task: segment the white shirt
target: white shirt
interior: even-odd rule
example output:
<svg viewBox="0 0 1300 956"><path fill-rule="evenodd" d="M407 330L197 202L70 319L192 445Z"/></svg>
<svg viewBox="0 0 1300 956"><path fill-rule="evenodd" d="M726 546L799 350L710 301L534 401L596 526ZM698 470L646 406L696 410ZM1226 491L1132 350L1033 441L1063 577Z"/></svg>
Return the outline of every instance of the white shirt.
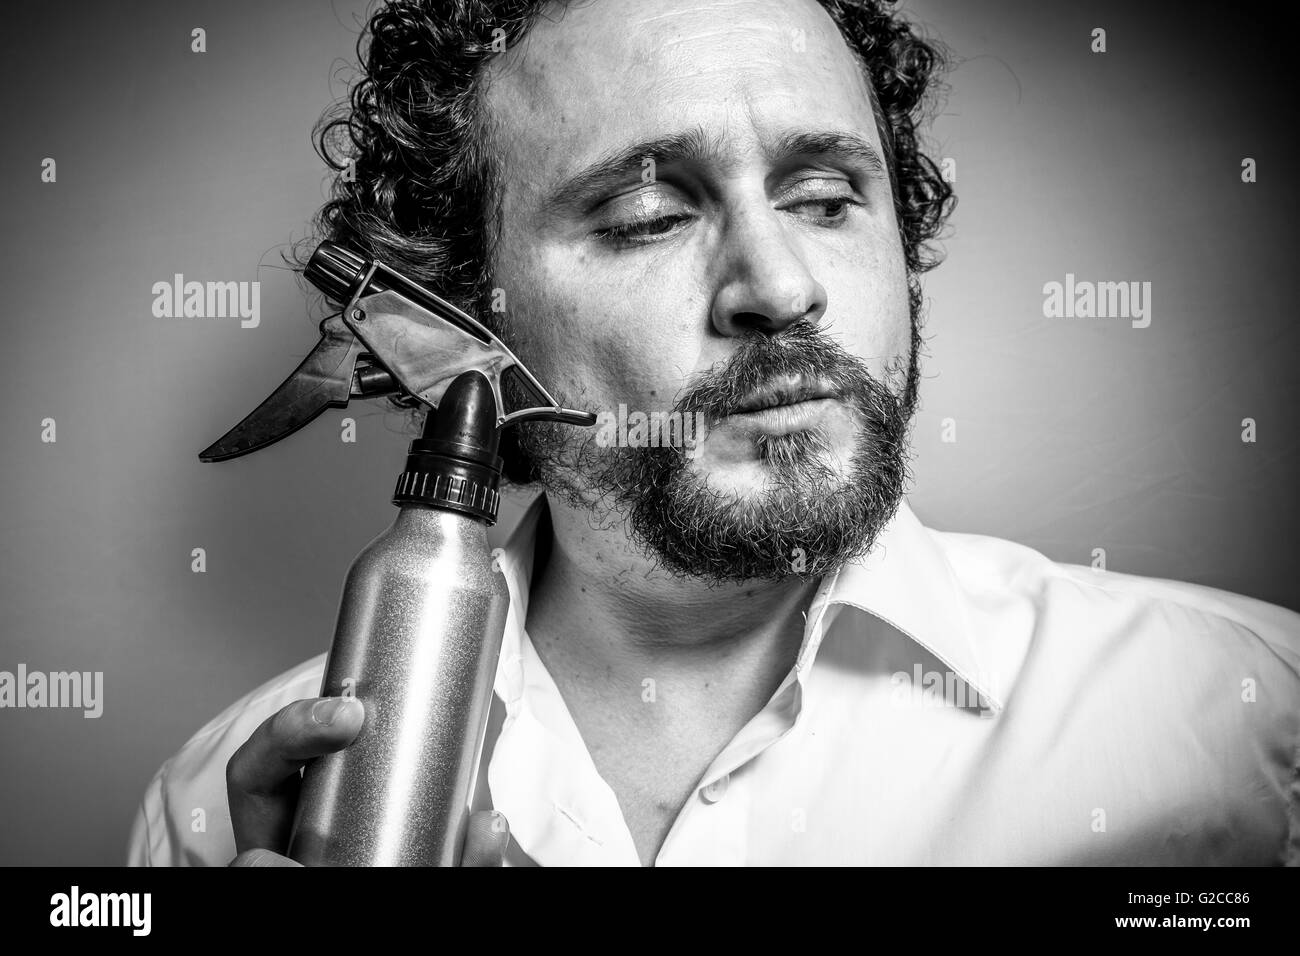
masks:
<svg viewBox="0 0 1300 956"><path fill-rule="evenodd" d="M1300 864L1300 613L1212 588L1055 563L1031 549L996 538L926 529L904 502L870 554L823 580L811 606L797 663L764 708L719 753L678 815L655 861L657 865L948 864ZM601 778L558 690L524 630L541 498L528 510L500 556L512 596L484 754L487 787L478 786L474 804L503 810L511 826L510 863L552 865L638 865L638 855L614 793ZM236 855L223 778L226 762L260 722L293 700L319 695L325 660L323 653L256 689L208 724L163 765L147 788L130 840L132 865L225 865Z"/></svg>

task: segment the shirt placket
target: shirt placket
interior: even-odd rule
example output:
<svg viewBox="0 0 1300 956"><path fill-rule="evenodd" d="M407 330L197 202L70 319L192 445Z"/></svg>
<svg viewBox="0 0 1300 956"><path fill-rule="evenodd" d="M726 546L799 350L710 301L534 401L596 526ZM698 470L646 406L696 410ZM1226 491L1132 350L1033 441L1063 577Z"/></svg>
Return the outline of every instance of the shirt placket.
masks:
<svg viewBox="0 0 1300 956"><path fill-rule="evenodd" d="M494 805L506 815L517 843L539 865L592 866L636 866L640 862L614 793L598 774L558 691L526 634L520 629L512 632L498 672L498 691L506 706L506 717L492 757L489 773Z"/></svg>
<svg viewBox="0 0 1300 956"><path fill-rule="evenodd" d="M656 859L656 866L744 866L748 861L753 761L794 728L803 709L804 678L823 636L835 579L824 582L811 606L797 662L766 706L743 728L706 771L701 784L683 806Z"/></svg>

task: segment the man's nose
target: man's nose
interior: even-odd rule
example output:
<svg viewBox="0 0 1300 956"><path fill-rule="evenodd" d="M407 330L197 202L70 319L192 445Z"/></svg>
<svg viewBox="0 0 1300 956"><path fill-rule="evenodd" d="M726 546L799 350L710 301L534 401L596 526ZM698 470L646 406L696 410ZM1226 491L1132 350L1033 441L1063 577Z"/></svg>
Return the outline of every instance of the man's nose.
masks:
<svg viewBox="0 0 1300 956"><path fill-rule="evenodd" d="M719 287L713 299L711 317L715 329L724 336L740 336L754 329L772 336L800 320L816 321L823 315L827 306L826 290L811 273L792 226L781 221L781 211L764 208L732 217L724 233L720 255L723 270Z"/></svg>

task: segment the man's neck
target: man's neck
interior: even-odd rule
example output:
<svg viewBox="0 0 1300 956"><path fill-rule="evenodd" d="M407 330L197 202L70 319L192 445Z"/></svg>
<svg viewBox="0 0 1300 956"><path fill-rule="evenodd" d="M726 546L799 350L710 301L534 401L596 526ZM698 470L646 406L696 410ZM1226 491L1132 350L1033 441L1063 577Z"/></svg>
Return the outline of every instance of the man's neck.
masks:
<svg viewBox="0 0 1300 956"><path fill-rule="evenodd" d="M550 522L541 522L525 629L560 692L598 772L615 793L642 864L652 865L683 805L726 744L763 708L795 663L815 585L798 580L715 586L668 575L629 543L621 523L594 530L590 514L550 500Z"/></svg>
<svg viewBox="0 0 1300 956"><path fill-rule="evenodd" d="M570 684L636 692L629 703L639 700L648 678L660 692L672 687L683 702L706 689L717 703L720 696L743 708L742 700L764 703L795 663L816 583L797 579L709 585L700 580L676 577L663 570L629 541L621 521L593 529L590 513L551 498L549 548L545 528L541 526L526 628L551 674L563 673Z"/></svg>

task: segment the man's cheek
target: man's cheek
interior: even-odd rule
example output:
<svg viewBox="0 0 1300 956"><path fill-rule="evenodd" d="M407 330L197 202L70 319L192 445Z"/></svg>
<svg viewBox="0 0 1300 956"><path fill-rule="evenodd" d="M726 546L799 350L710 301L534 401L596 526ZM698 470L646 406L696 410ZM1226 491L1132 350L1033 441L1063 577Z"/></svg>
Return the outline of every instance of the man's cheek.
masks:
<svg viewBox="0 0 1300 956"><path fill-rule="evenodd" d="M602 384L602 391L612 402L622 402L648 411L669 406L680 383L674 369L679 362L674 356L673 343L662 341L651 328L633 321L621 324L616 332L605 334L595 345L593 364L588 371L589 376Z"/></svg>
<svg viewBox="0 0 1300 956"><path fill-rule="evenodd" d="M872 274L865 272L857 276L843 276L844 281L827 285L827 311L820 325L831 334L852 354L871 359L891 357L898 349L905 348L910 339L910 316L905 275L894 276L887 274L879 276L879 281L852 281Z"/></svg>
<svg viewBox="0 0 1300 956"><path fill-rule="evenodd" d="M590 349L592 316L590 305L559 276L513 269L497 276L499 286L493 291L504 303L504 325L507 343L539 378L565 376L577 356Z"/></svg>

